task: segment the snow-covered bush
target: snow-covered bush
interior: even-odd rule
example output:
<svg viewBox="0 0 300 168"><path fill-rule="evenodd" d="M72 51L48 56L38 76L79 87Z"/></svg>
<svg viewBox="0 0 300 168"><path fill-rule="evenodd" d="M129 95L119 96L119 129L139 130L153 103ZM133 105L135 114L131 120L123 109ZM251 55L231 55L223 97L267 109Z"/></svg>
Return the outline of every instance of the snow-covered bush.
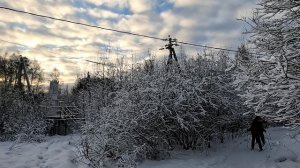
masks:
<svg viewBox="0 0 300 168"><path fill-rule="evenodd" d="M12 140L19 139L23 141L42 141L45 134L46 122L43 112L40 109L38 102L35 102L33 97L28 95L22 95L17 91L12 88L10 89L5 89L1 88L0 94L1 100L0 100L1 122L1 134L0 136L2 140Z"/></svg>
<svg viewBox="0 0 300 168"><path fill-rule="evenodd" d="M209 146L213 139L223 140L223 134L227 131L232 131L238 129L238 127L243 127L240 121L244 111L242 104L235 90L231 86L231 75L225 72L227 65L225 65L224 59L215 60L198 57L200 58L187 60L181 66L180 72L175 64L166 70L165 66L157 64L151 73L138 69L131 72L130 78L125 78L121 81L115 81L114 89L110 89L110 91L103 92L105 86L100 84L92 85L85 91L77 96L90 98L81 105L85 107L86 124L83 129L85 137L82 143L82 151L84 155L91 163L92 167L100 167L110 162L118 164L120 166L134 167L140 161L147 159L163 159L168 156L167 151L175 148L188 149L199 149Z"/></svg>

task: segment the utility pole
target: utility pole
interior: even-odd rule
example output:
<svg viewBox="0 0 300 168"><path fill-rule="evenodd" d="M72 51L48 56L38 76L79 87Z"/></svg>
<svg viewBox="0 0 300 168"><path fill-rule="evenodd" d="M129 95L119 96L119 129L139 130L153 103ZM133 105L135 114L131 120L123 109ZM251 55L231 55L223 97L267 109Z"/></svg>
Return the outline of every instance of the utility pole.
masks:
<svg viewBox="0 0 300 168"><path fill-rule="evenodd" d="M31 92L31 84L30 84L27 72L27 69L26 69L28 61L29 60L25 57L23 57L23 61L24 75L27 83L28 91L30 94ZM26 67L25 65L25 59L26 60Z"/></svg>
<svg viewBox="0 0 300 168"><path fill-rule="evenodd" d="M133 80L133 67L134 59L134 55L132 51L131 52L131 83Z"/></svg>
<svg viewBox="0 0 300 168"><path fill-rule="evenodd" d="M178 61L175 50L173 46L179 46L177 43L177 39L174 38L173 40L170 36L170 34L168 38L167 41L168 39L168 44L165 45L165 48L169 50L169 55L167 64L171 64L172 63L172 59L174 56L174 59L177 63Z"/></svg>
<svg viewBox="0 0 300 168"><path fill-rule="evenodd" d="M169 51L169 55L168 59L167 64L168 65L172 64L172 58L173 60L173 57L176 62L178 66L178 68L180 68L178 62L178 61L174 47L175 46L180 46L177 44L177 40L176 38L172 38L171 39L170 34L166 40L167 42L168 40L168 44L165 45L165 47L161 48L161 50L166 49L170 50Z"/></svg>
<svg viewBox="0 0 300 168"><path fill-rule="evenodd" d="M30 84L28 76L26 67L28 66L28 60L27 58L22 56L23 55L20 55L20 59L17 63L18 68L17 77L17 85L21 91L22 89L22 76L24 75L25 81L26 79L28 91L30 94L31 90L31 84ZM22 73L23 70L24 72L24 74Z"/></svg>

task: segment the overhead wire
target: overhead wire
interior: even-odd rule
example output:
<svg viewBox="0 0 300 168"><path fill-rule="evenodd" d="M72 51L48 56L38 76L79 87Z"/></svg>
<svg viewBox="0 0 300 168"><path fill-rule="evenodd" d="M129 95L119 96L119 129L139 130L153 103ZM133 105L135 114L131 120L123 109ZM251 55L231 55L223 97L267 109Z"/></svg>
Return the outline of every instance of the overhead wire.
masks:
<svg viewBox="0 0 300 168"><path fill-rule="evenodd" d="M0 9L3 9L12 11L20 13L27 14L34 16L50 19L59 21L66 22L79 25L90 27L101 29L109 31L111 31L126 34L137 36L148 38L159 40L166 40L161 38L160 38L152 36L146 35L135 33L124 31L114 29L110 28L101 27L101 26L92 25L84 23L72 21L70 20L62 19L50 16L43 15L30 12L23 11L21 10L17 10L12 8L1 6L0 5Z"/></svg>
<svg viewBox="0 0 300 168"><path fill-rule="evenodd" d="M49 50L45 50L47 51L40 49L42 48L31 48L28 46L27 45L16 42L7 41L7 40L0 39L0 41L5 42L7 43L16 45L24 47L34 51L40 51L42 53L47 54L45 53L50 53L55 54L55 58L62 59L62 60L64 59L71 60L69 61L74 63L75 60L80 60L84 58L85 57L67 57L60 54L56 52ZM47 47L46 49L48 49Z"/></svg>
<svg viewBox="0 0 300 168"><path fill-rule="evenodd" d="M0 40L0 41L12 44L20 46L27 48L28 48L28 46L18 43L5 40L1 39Z"/></svg>
<svg viewBox="0 0 300 168"><path fill-rule="evenodd" d="M35 48L31 48L28 46L27 45L15 42L8 41L6 40L0 39L0 41L7 43L16 45L21 46L28 49L38 51L45 53L45 51L41 49L36 47ZM47 52L58 55L59 57L57 58L68 59L73 59L71 60L77 59L81 59L84 57L77 57L79 58L73 57L66 57L56 52L49 50L46 51Z"/></svg>
<svg viewBox="0 0 300 168"><path fill-rule="evenodd" d="M40 51L45 52L42 50L38 48L44 48L48 49L47 52L49 52L55 54L59 56L61 56L61 58L72 59L81 59L84 57L77 57L79 58L73 57L64 57L60 54L52 50L50 50L49 49L50 48L41 46L32 48L24 44L18 42L14 42L6 40L0 38L0 41L7 43L12 44L19 46L21 46L27 49L32 50ZM71 48L59 47L53 47L53 49L62 49L67 50L62 52L74 51L78 51L76 52L79 53L94 52L96 53L99 51L93 50L83 50ZM136 51L134 52L140 51L137 53L146 52L143 50L132 50L119 48L123 53L123 51L127 52L131 52ZM113 49L112 51L117 52L114 50L118 50L119 49Z"/></svg>
<svg viewBox="0 0 300 168"><path fill-rule="evenodd" d="M84 59L83 61L91 63L101 64L107 66L111 67L115 67L116 66L111 63L102 63L89 60L85 59L86 58L81 56L79 57L74 57L76 56L71 57L67 57L60 54L51 50L43 50L40 48L34 47L36 48L31 48L28 46L24 44L22 44L18 42L14 42L6 40L4 40L0 38L0 41L7 43L16 45L21 46L25 48L27 48L34 51L39 51L45 54L46 52L51 53L56 55L56 58L63 59L68 59L73 61L76 60L80 60ZM87 52L87 50L75 50L78 51L83 51ZM91 49L90 52L93 52ZM46 49L48 49L47 47Z"/></svg>
<svg viewBox="0 0 300 168"><path fill-rule="evenodd" d="M157 40L165 41L168 39L142 34L136 33L120 30L115 29L111 28L108 28L100 26L94 25L78 22L73 21L59 18L54 17L45 15L28 12L11 8L2 6L0 6L0 9L2 9L20 13L26 14L38 17L45 18L58 21L65 22L78 25L95 28L104 30L109 31L135 36ZM199 47L225 51L232 52L236 52L234 53L240 52L237 50L224 48L211 46L193 43L192 42L178 41L178 43L186 45L194 46ZM262 54L254 53L248 53L251 54L261 55Z"/></svg>
<svg viewBox="0 0 300 168"><path fill-rule="evenodd" d="M239 52L237 50L229 49L222 48L218 47L206 46L208 45L195 44L187 42L178 41L178 43L182 44L187 45L193 46L206 48L218 50L232 52Z"/></svg>

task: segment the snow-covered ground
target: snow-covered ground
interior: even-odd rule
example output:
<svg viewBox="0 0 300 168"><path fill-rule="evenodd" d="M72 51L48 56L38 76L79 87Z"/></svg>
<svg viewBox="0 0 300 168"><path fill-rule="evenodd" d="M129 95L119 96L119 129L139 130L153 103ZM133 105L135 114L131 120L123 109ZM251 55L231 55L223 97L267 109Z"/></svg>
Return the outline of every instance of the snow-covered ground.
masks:
<svg viewBox="0 0 300 168"><path fill-rule="evenodd" d="M260 152L258 150L257 143L256 145L256 149L252 151L250 149L250 143L251 139L250 136L241 137L233 140L221 145L215 146L207 151L203 152L189 151L174 152L172 155L172 159L160 161L147 161L138 167L143 168L300 168L300 135L295 136L295 132L282 128L272 128L268 129L268 133L266 138L267 142L264 147L264 151Z"/></svg>
<svg viewBox="0 0 300 168"><path fill-rule="evenodd" d="M46 142L40 143L26 143L4 142L0 143L0 168L84 168L85 165L77 163L76 160L77 157L76 154L77 149L76 146L78 144L80 136L76 135L70 135L66 136L53 136L47 138Z"/></svg>
<svg viewBox="0 0 300 168"><path fill-rule="evenodd" d="M270 136L267 136L267 143L264 147L264 151L259 152L256 145L256 150L252 151L250 149L250 136L241 137L227 142L223 144L213 146L213 148L203 152L195 151L177 151L172 153L172 158L167 160L157 161L146 161L139 166L139 168L300 168L300 137L299 132L296 136L294 131L290 131L284 128L272 128L267 130ZM79 139L79 135L70 135L68 136L59 136L49 137L46 142L40 143L24 143L4 142L0 143L0 168L83 168L87 166L76 162L76 145Z"/></svg>

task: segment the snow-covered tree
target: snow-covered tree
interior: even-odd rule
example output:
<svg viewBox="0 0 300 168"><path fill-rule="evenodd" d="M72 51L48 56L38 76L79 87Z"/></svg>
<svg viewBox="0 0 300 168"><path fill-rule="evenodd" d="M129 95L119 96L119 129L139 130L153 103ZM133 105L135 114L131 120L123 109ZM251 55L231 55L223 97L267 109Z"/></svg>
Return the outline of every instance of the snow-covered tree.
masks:
<svg viewBox="0 0 300 168"><path fill-rule="evenodd" d="M247 93L243 95L247 99L246 103L249 107L253 108L256 114L262 115L274 120L296 126L300 126L300 99L299 95L300 91L300 31L300 1L296 0L283 0L279 1L269 0L261 0L252 19L246 21L252 26L249 32L252 35L250 40L257 50L257 53L250 64L251 68L245 71L250 84L247 87Z"/></svg>
<svg viewBox="0 0 300 168"><path fill-rule="evenodd" d="M41 91L39 85L42 79L42 72L37 62L28 62L28 75L31 81L34 86L31 94L27 93L20 90L14 84L16 80L17 67L14 62L15 59L18 58L13 55L9 58L7 54L6 56L0 56L0 140L16 139L16 138L20 137L24 140L41 140L40 137L45 134L46 123L42 110L41 112L40 104L43 99L43 93L37 93Z"/></svg>

